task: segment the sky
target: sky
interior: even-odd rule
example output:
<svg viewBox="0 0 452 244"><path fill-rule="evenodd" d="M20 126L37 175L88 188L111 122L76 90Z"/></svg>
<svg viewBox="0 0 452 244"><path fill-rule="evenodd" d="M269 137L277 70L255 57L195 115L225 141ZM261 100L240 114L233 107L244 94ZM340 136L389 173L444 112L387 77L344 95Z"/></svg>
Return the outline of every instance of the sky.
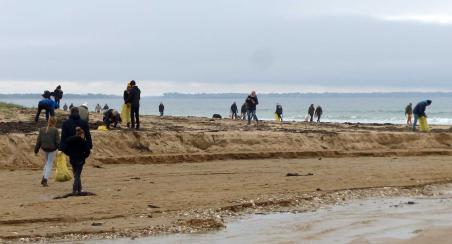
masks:
<svg viewBox="0 0 452 244"><path fill-rule="evenodd" d="M386 91L452 91L452 0L237 0L82 0L72 1L50 0L0 0L0 93L20 93L41 92L46 89L52 90L60 83L66 93L92 93L121 94L129 80L134 79L145 95L159 95L166 92L198 93L247 92L255 89L258 93L279 92L363 92Z"/></svg>

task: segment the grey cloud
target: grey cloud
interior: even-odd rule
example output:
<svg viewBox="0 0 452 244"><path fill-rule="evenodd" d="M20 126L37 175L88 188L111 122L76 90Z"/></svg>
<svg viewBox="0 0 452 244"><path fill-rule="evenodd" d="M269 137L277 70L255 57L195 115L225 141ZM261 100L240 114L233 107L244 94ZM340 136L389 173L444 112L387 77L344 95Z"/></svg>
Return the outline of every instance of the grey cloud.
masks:
<svg viewBox="0 0 452 244"><path fill-rule="evenodd" d="M123 81L130 79L187 82L236 83L259 82L273 84L302 84L324 86L380 86L395 87L426 86L439 88L451 88L452 25L442 25L402 22L389 22L377 20L373 14L400 14L408 11L402 7L409 1L392 1L401 12L385 10L384 3L372 13L373 1L363 1L351 10L347 10L355 1L319 1L110 1L27 1L2 1L0 7L0 80L76 80L80 81L101 80ZM421 11L429 1L410 1L410 11ZM448 2L437 1L429 12L435 12ZM366 16L356 16L360 10Z"/></svg>

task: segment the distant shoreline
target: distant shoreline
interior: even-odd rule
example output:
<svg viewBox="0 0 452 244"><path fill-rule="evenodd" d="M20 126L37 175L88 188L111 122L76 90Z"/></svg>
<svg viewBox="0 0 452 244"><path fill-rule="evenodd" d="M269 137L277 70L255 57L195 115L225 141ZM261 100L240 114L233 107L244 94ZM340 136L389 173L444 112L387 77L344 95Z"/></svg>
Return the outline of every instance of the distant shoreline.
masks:
<svg viewBox="0 0 452 244"><path fill-rule="evenodd" d="M361 96L370 97L390 97L399 96L406 97L421 96L425 97L432 96L452 96L452 92L367 92L345 93L333 93L329 92L321 93L300 93L258 93L258 96L263 97L291 97L295 98L300 97L363 97ZM171 93L165 93L159 96L143 96L141 97L170 98L234 98L247 96L249 94L243 93L181 93L173 92ZM64 94L64 98L90 98L94 97L99 98L121 98L121 95L94 93L81 94L70 93ZM0 98L8 98L23 99L38 98L42 97L40 93L15 93L11 94L0 94Z"/></svg>

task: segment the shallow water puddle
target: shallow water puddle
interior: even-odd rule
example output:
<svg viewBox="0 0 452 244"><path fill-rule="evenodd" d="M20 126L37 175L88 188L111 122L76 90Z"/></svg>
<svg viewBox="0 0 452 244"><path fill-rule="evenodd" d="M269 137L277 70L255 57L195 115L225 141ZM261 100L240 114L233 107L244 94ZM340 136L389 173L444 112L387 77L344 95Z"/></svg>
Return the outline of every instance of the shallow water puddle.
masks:
<svg viewBox="0 0 452 244"><path fill-rule="evenodd" d="M362 243L388 243L388 239L408 239L428 228L451 227L452 211L452 200L447 194L439 197L372 199L352 202L346 204L327 207L311 212L295 214L287 213L248 216L228 223L226 230L204 234L180 234L151 237L133 240L125 239L102 241L96 241L96 243L347 243L351 242Z"/></svg>

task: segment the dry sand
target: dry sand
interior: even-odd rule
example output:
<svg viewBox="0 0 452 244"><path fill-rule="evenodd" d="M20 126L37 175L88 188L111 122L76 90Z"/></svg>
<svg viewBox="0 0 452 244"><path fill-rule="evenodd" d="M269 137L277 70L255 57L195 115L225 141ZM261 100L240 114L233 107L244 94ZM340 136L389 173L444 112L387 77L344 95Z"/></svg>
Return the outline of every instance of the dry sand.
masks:
<svg viewBox="0 0 452 244"><path fill-rule="evenodd" d="M116 130L105 132L93 131L94 151L85 168L82 178L85 190L92 192L97 196L73 197L57 200L53 198L70 192L72 182L56 183L51 179L49 188L40 187L43 159L33 154L36 125L28 121L18 123L18 119L31 118L31 111L24 110L16 113L16 117L2 118L0 125L0 196L0 240L40 240L44 238L82 239L98 237L125 236L136 236L167 232L186 232L212 229L222 227L226 217L249 212L283 210L288 211L313 209L320 205L375 195L384 196L422 194L426 185L452 182L452 133L448 127L436 125L431 133L414 133L401 125L328 124L286 123L282 125L272 122L265 122L260 127L246 126L243 121L215 120L204 118L158 117L148 116L143 119L142 131ZM98 125L99 116L93 115L92 129ZM295 177L286 177L289 172L302 175ZM62 119L66 114L58 114Z"/></svg>

